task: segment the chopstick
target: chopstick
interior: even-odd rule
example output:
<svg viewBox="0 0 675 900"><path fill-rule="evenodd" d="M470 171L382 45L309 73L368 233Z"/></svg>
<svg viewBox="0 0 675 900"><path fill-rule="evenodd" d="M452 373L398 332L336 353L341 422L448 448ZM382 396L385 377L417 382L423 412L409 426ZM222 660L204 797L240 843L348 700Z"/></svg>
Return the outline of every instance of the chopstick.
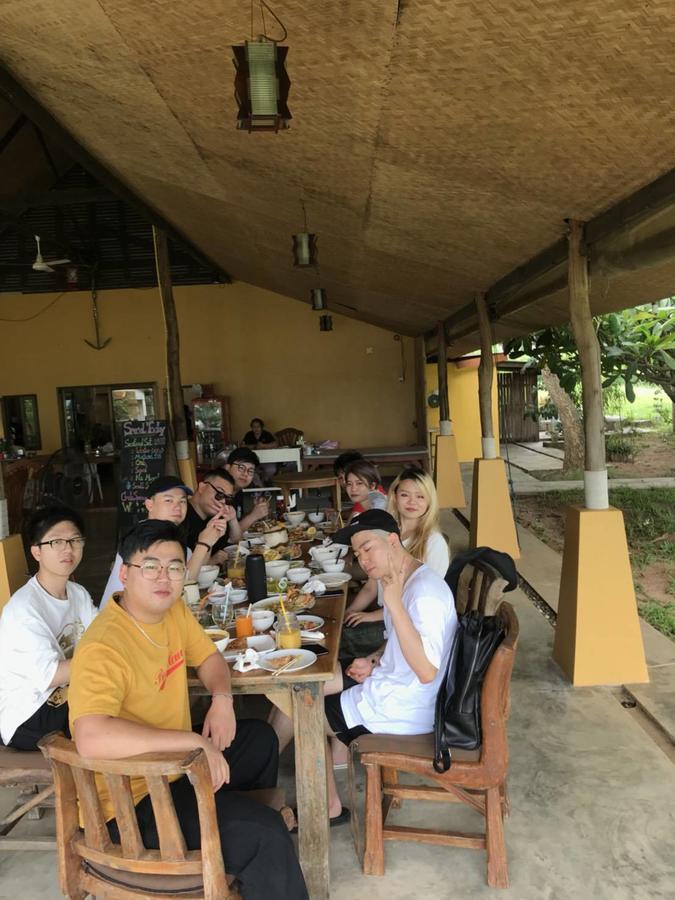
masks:
<svg viewBox="0 0 675 900"><path fill-rule="evenodd" d="M198 608L199 611L203 611L211 596L216 592L214 588L205 594L200 600Z"/></svg>
<svg viewBox="0 0 675 900"><path fill-rule="evenodd" d="M273 677L276 677L287 669L294 664L299 657L295 656L294 657L273 673Z"/></svg>

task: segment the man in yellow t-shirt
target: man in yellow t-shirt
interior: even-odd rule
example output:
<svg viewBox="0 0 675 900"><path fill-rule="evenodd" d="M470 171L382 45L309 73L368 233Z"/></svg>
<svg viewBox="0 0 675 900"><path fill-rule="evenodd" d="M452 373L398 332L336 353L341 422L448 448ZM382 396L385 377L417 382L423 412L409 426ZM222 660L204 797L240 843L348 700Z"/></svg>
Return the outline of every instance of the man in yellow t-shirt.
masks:
<svg viewBox="0 0 675 900"><path fill-rule="evenodd" d="M261 720L235 721L228 666L180 598L185 574L185 549L176 525L165 521L144 522L127 535L121 544L123 594L116 594L80 641L73 661L69 698L70 729L81 756L114 759L150 752L205 750L212 777L220 837L226 870L238 878L244 900L306 900L308 895L287 827L277 812L233 791L273 787L277 781L278 745L274 731ZM188 849L200 848L200 834L195 794L186 776L171 783L171 791ZM199 734L191 729L186 666L193 666L213 700ZM131 780L141 836L147 849L159 847L153 811L143 778ZM117 843L119 832L105 782L100 778L98 788L111 837Z"/></svg>

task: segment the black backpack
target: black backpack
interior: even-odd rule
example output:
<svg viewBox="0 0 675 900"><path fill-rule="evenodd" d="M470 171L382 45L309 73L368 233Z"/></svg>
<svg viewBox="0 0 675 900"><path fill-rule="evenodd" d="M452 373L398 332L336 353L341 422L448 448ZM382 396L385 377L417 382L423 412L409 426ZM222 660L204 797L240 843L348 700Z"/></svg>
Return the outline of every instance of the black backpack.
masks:
<svg viewBox="0 0 675 900"><path fill-rule="evenodd" d="M481 610L472 610L459 617L449 657L444 680L437 695L434 728L434 769L440 773L447 771L451 764L451 748L474 750L481 746L481 724L480 699L483 680L492 657L505 636L503 623L500 616L485 616ZM488 548L478 548L454 560L446 577L446 581L452 581L453 594L456 590L460 572L467 565L477 563L483 570L486 563L499 575L507 579L506 591L513 590L517 582L515 567L512 559L506 554L497 554Z"/></svg>

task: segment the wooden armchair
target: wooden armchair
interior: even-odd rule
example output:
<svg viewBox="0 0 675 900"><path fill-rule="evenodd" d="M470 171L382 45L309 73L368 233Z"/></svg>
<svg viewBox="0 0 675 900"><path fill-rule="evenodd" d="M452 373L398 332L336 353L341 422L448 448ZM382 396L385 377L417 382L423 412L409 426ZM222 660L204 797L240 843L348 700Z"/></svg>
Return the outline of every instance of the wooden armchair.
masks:
<svg viewBox="0 0 675 900"><path fill-rule="evenodd" d="M455 600L458 617L470 611L477 611L484 615L493 616L503 599L504 589L508 583L506 579L499 576L495 569L481 560L476 560L464 567L460 575Z"/></svg>
<svg viewBox="0 0 675 900"><path fill-rule="evenodd" d="M279 447L296 447L300 438L304 437L304 431L292 427L287 427L275 433L275 436Z"/></svg>
<svg viewBox="0 0 675 900"><path fill-rule="evenodd" d="M444 774L436 773L432 764L434 745L432 734L416 736L382 735L364 735L352 744L352 752L360 757L366 771L365 845L362 871L368 875L384 875L384 840L407 840L475 849L485 849L487 853L487 883L492 887L508 887L508 868L502 818L507 814L506 781L508 766L507 722L509 711L509 691L519 629L515 611L509 603L503 601L497 613L504 621L506 636L496 651L487 670L481 694L482 747L475 751L453 751L451 768ZM478 833L455 832L386 824L389 810L400 806L403 800L428 800L466 804L485 817L485 830ZM398 784L398 772L413 773L433 782L433 786L425 784Z"/></svg>
<svg viewBox="0 0 675 900"><path fill-rule="evenodd" d="M164 900L175 897L191 900L217 900L241 897L231 886L234 879L225 874L208 763L203 752L146 754L132 758L113 760L88 760L79 756L74 743L60 734L51 734L42 739L40 746L53 771L56 796L56 824L59 878L62 892L70 900L84 900L89 894L107 900L137 900L151 896ZM187 775L196 792L202 842L201 851L187 851L170 792L168 777ZM130 785L130 776L143 776L146 780L155 814L160 850L145 849L140 836ZM95 773L103 774L108 784L122 844L112 844L95 785ZM79 827L78 800L84 828Z"/></svg>

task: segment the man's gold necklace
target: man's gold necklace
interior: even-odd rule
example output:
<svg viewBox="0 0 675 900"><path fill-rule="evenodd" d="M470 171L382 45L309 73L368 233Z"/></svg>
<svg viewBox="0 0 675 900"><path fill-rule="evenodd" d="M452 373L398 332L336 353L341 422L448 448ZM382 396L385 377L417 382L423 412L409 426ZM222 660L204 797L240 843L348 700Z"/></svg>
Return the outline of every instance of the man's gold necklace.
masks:
<svg viewBox="0 0 675 900"><path fill-rule="evenodd" d="M166 644L161 644L154 640L141 626L135 619L129 610L125 610L129 616L129 617L132 622L144 637L154 646L159 649L167 649L169 645L168 639Z"/></svg>

